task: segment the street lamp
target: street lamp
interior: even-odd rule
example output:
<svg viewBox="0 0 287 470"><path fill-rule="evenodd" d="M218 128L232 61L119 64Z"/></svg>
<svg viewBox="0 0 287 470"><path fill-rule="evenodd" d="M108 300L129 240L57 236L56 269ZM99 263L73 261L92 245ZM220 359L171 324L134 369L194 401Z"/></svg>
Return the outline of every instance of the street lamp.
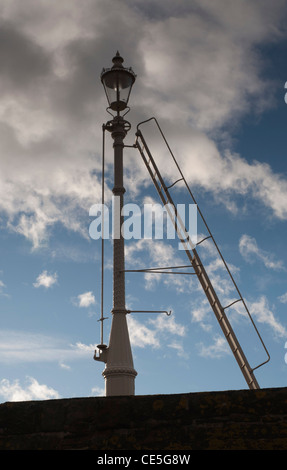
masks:
<svg viewBox="0 0 287 470"><path fill-rule="evenodd" d="M134 368L126 316L128 312L125 303L125 269L124 238L121 230L123 219L122 212L125 189L123 183L123 157L124 139L130 127L130 123L119 114L127 108L130 93L136 77L131 68L123 68L123 60L118 51L113 60L113 66L102 71L101 78L109 104L109 109L118 113L102 127L110 132L114 142L114 172L113 203L113 293L112 324L110 333L109 346L102 344L98 345L99 356L95 350L94 359L106 363L103 373L105 381L106 396L134 395L134 383L137 373Z"/></svg>
<svg viewBox="0 0 287 470"><path fill-rule="evenodd" d="M125 109L126 109L128 102L131 90L136 78L136 76L131 68L127 69L122 66L123 60L118 51L116 55L112 60L114 65L111 68L107 69L104 68L101 74L101 80L104 87L107 99L109 104L109 108L118 113L118 114Z"/></svg>

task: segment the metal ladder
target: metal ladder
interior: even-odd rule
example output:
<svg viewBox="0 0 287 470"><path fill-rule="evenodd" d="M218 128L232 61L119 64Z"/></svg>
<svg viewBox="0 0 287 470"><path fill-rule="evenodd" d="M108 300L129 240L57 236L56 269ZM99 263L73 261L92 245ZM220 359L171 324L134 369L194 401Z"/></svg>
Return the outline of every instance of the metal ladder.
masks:
<svg viewBox="0 0 287 470"><path fill-rule="evenodd" d="M138 124L137 128L135 145L138 149L163 204L166 208L173 223L178 236L184 247L184 250L209 302L224 335L238 364L247 384L250 389L260 389L259 385L254 374L254 370L257 369L270 360L270 356L265 346L242 296L228 267L201 212L189 187L171 150L159 125L157 120L153 117ZM225 307L222 306L209 277L197 252L195 247L188 238L188 233L176 209L172 198L169 189L180 181L183 181L203 221L208 231L209 235L196 244L198 245L208 239L212 240L238 294L238 299L237 299ZM237 302L241 302L245 309L253 325L267 355L267 360L255 367L251 368L226 315L225 310ZM154 120L166 144L181 177L168 187L165 183L144 138L139 126L151 120Z"/></svg>

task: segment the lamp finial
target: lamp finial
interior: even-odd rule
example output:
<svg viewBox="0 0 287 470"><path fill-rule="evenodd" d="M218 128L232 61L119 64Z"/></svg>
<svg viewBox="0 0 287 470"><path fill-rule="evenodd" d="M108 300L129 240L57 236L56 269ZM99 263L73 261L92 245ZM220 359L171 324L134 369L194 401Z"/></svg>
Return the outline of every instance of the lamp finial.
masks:
<svg viewBox="0 0 287 470"><path fill-rule="evenodd" d="M121 56L118 50L115 56L112 60L113 64L114 64L112 68L117 67L123 67L122 64L124 60Z"/></svg>

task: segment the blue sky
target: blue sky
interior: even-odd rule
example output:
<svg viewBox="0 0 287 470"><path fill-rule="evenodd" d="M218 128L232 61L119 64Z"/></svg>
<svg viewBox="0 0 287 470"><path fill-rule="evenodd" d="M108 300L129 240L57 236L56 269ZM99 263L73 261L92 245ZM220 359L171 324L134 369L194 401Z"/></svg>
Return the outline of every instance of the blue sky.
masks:
<svg viewBox="0 0 287 470"><path fill-rule="evenodd" d="M99 75L103 67L109 67L117 49L125 59L124 65L133 67L137 75L130 102L131 110L127 117L133 125L125 143L133 144L137 123L153 116L157 118L220 248L233 273L271 357L268 364L257 370L256 376L261 388L286 386L287 377L286 351L287 331L287 257L286 253L287 195L286 134L287 105L284 100L287 77L286 1L209 0L197 1L88 0L38 1L2 0L0 6L1 27L0 32L0 146L0 312L0 401L43 399L103 395L102 363L93 361L94 349L100 341L100 242L89 237L90 207L101 200L101 166L102 124L110 119ZM248 388L196 280L189 276L155 276L129 273L126 277L127 308L138 310L172 310L172 314L131 314L128 319L136 372L136 394L176 393ZM126 246L127 270L187 261L176 240L129 240ZM139 204L159 201L136 149L125 149L125 201ZM252 327L241 314L233 310L230 317L251 365L255 366L266 359L264 351L253 335ZM105 244L105 323L104 340L108 342L112 303L112 251L110 239ZM146 125L147 137L164 177L172 182L174 172L156 129ZM202 257L224 299L232 297L208 244L201 248ZM107 134L106 199L110 204L112 183L112 141ZM184 194L177 191L178 202L189 203ZM199 220L198 232L203 233Z"/></svg>

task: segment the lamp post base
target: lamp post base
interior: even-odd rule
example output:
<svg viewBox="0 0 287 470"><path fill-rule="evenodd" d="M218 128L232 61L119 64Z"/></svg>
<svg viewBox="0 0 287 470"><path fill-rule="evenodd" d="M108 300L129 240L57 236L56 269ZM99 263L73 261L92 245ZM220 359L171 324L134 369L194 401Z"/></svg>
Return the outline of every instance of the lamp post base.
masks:
<svg viewBox="0 0 287 470"><path fill-rule="evenodd" d="M116 311L118 312L113 311L113 315L109 346L103 345L99 345L99 356L95 351L94 359L98 361L104 362L106 366L102 374L105 379L106 396L135 395L135 379L137 373L134 367L129 337L128 327L126 318L127 310Z"/></svg>
<svg viewBox="0 0 287 470"><path fill-rule="evenodd" d="M106 396L120 396L135 395L135 379L137 372L132 368L111 367L107 367L102 374L105 378Z"/></svg>

